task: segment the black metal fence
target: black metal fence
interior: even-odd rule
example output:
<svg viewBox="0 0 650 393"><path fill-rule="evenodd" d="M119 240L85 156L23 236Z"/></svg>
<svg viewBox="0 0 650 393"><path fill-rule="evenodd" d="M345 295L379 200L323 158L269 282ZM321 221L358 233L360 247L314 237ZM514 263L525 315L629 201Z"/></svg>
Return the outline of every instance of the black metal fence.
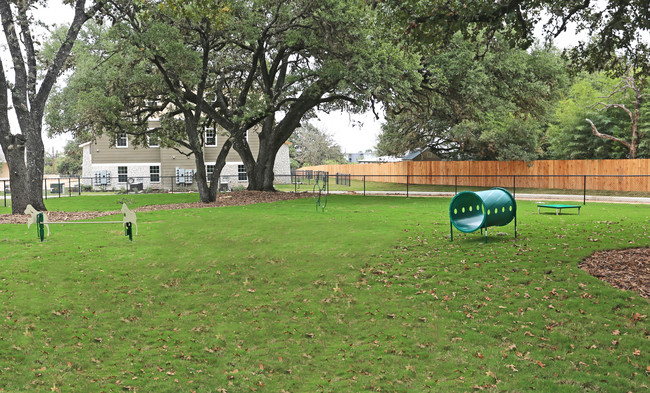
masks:
<svg viewBox="0 0 650 393"><path fill-rule="evenodd" d="M331 174L319 171L294 171L289 175L275 175L275 187L281 191L310 192L317 183L329 192L353 192L363 195L401 195L408 196L429 195L438 196L453 195L466 190L472 191L496 187L506 188L517 197L548 199L552 194L555 199L579 200L584 204L594 196L599 200L615 200L622 197L633 202L635 197L641 204L650 201L650 175L455 175L367 175ZM94 192L138 193L143 192L194 192L198 190L194 176L151 176L83 177L78 176L50 178L43 179L43 198L71 196ZM244 190L248 185L246 177L239 174L220 176L219 191ZM8 179L0 179L3 186L4 206L10 197L10 184ZM546 184L548 187L540 188L538 184Z"/></svg>

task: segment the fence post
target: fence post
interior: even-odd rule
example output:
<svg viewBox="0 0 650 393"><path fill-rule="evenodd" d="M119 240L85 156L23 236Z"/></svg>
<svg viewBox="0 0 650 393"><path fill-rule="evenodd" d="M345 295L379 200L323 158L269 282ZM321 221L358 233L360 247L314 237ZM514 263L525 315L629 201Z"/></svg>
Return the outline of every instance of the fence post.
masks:
<svg viewBox="0 0 650 393"><path fill-rule="evenodd" d="M46 201L48 199L47 196L48 196L47 191L47 179L45 178L43 179L44 185L44 192Z"/></svg>
<svg viewBox="0 0 650 393"><path fill-rule="evenodd" d="M406 196L408 199L409 195L409 176L407 173L406 178Z"/></svg>
<svg viewBox="0 0 650 393"><path fill-rule="evenodd" d="M68 177L68 185L69 193L69 197L71 197L71 192L72 194L71 187L71 179L72 178Z"/></svg>
<svg viewBox="0 0 650 393"><path fill-rule="evenodd" d="M513 198L517 199L516 198L516 175L513 175Z"/></svg>
<svg viewBox="0 0 650 393"><path fill-rule="evenodd" d="M329 172L326 172L325 177L326 175L326 196L329 196L330 182L330 177Z"/></svg>
<svg viewBox="0 0 650 393"><path fill-rule="evenodd" d="M61 178L59 178L57 179L58 187L58 196L60 199L62 192L61 188L62 183L61 182Z"/></svg>
<svg viewBox="0 0 650 393"><path fill-rule="evenodd" d="M81 195L81 190L82 186L81 183L81 178L82 177L78 176L78 195Z"/></svg>
<svg viewBox="0 0 650 393"><path fill-rule="evenodd" d="M583 180L583 205L586 205L586 189L587 177L588 176L584 175Z"/></svg>
<svg viewBox="0 0 650 393"><path fill-rule="evenodd" d="M4 203L4 207L7 207L7 203L6 186L6 180L3 180L3 187Z"/></svg>
<svg viewBox="0 0 650 393"><path fill-rule="evenodd" d="M363 195L366 196L366 175L363 175Z"/></svg>

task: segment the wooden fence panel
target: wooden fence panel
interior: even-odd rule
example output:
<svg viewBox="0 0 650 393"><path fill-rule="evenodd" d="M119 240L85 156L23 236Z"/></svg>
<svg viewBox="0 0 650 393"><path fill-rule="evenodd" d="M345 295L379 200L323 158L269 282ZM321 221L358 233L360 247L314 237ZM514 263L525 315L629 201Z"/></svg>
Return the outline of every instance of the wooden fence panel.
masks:
<svg viewBox="0 0 650 393"><path fill-rule="evenodd" d="M350 174L354 179L362 179L365 175L368 181L398 183L406 183L408 177L409 184L455 185L457 180L459 185L466 186L491 187L496 186L511 187L515 180L517 188L529 188L575 190L581 190L585 187L590 190L635 191L650 192L650 159L637 159L633 160L550 160L526 162L520 161L412 161L388 163L327 165L316 166L301 169L327 171L331 174L340 173Z"/></svg>

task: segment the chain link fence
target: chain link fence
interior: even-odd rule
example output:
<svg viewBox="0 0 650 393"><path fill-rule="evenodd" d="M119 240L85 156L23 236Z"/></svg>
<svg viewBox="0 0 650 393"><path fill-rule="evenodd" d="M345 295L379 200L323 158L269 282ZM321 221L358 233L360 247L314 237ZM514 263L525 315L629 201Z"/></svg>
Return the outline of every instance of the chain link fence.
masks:
<svg viewBox="0 0 650 393"><path fill-rule="evenodd" d="M598 201L650 203L650 175L464 175L354 175L319 171L301 170L285 175L275 175L274 187L280 191L291 192L313 192L314 185L318 184L329 193L353 193L363 195L432 196L452 196L462 191L475 191L498 187L506 188L518 199L553 200L564 200L579 201L585 204L589 201ZM43 198L71 197L88 193L114 193L199 192L193 173L182 173L175 176L150 175L141 177L121 175L115 176L97 174L92 177L47 177L43 183ZM219 177L219 192L247 189L248 183L245 174ZM5 207L11 197L9 179L1 179Z"/></svg>

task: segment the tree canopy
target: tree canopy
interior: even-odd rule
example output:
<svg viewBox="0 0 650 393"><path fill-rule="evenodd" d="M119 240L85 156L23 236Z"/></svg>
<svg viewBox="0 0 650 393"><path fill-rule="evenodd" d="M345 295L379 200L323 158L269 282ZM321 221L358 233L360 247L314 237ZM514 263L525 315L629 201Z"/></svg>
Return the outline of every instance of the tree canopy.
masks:
<svg viewBox="0 0 650 393"><path fill-rule="evenodd" d="M602 72L592 73L584 72L577 77L565 96L558 102L554 115L551 120L547 135L549 157L556 159L593 159L628 158L630 151L626 146L594 136L591 126L586 120L588 118L602 131L612 136L631 142L630 128L631 124L630 116L624 111L616 107L606 107L609 102L634 108L633 101L637 98L630 95L628 91L616 89L620 85L621 79ZM640 108L639 130L640 136L647 135L650 126L650 106L643 102ZM650 142L645 138L639 138L637 157L650 157Z"/></svg>
<svg viewBox="0 0 650 393"><path fill-rule="evenodd" d="M537 48L528 51L511 47L503 35L498 34L491 38L485 37L491 49L478 57L476 50L476 42L465 39L462 34L457 32L446 49L434 53L426 59L426 65L422 71L425 76L422 86L412 94L392 104L388 104L387 121L380 136L378 147L381 154L401 154L407 151L428 147L439 156L446 159L509 160L514 159L531 160L539 157L544 124L560 93L567 84L568 78L565 64L555 51Z"/></svg>
<svg viewBox="0 0 650 393"><path fill-rule="evenodd" d="M341 150L340 146L335 143L331 137L313 125L309 123L296 129L289 139L291 144L290 153L293 168L299 168L303 166L309 166L325 164L336 164L345 163L345 159Z"/></svg>
<svg viewBox="0 0 650 393"><path fill-rule="evenodd" d="M361 111L375 98L406 90L419 83L418 56L407 53L377 26L377 15L362 0L292 1L230 1L218 23L207 17L199 17L213 8L210 2L163 2L133 10L129 3L118 4L112 12L116 19L111 30L99 32L109 38L105 47L97 47L97 41L89 35L85 58L81 60L64 94L52 104L52 126L60 131L90 129L97 133L114 130L140 135L150 131L143 129L151 116L161 116L161 132L171 141L185 146L198 158L201 152L201 134L195 131L203 124L217 124L229 137L222 150L232 147L239 153L247 169L250 189L273 190L273 165L277 151L299 125L317 109L325 110L343 108ZM259 152L255 157L245 136L248 131L261 142ZM214 172L218 177L218 164L226 162L223 153ZM197 159L197 169L206 167Z"/></svg>

